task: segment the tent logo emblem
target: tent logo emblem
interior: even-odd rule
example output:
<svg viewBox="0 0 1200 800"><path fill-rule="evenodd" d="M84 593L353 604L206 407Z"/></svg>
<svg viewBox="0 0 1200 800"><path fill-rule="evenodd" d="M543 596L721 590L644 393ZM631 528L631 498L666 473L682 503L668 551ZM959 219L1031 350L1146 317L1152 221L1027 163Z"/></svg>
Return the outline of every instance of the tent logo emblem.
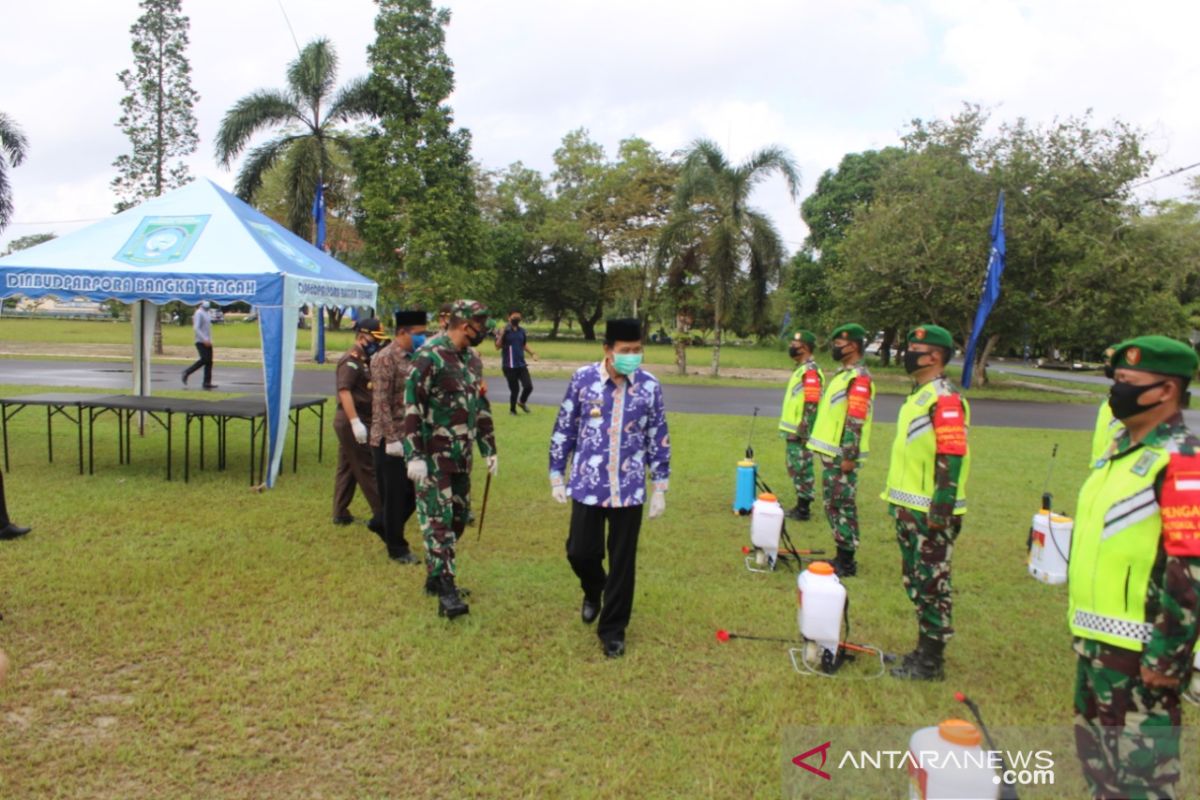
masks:
<svg viewBox="0 0 1200 800"><path fill-rule="evenodd" d="M143 218L134 232L114 257L115 260L135 266L154 266L178 264L186 259L209 219L209 215L191 216L152 216Z"/></svg>
<svg viewBox="0 0 1200 800"><path fill-rule="evenodd" d="M265 224L256 222L247 222L251 229L283 256L298 267L315 274L320 274L320 266L310 258L286 242L277 231Z"/></svg>

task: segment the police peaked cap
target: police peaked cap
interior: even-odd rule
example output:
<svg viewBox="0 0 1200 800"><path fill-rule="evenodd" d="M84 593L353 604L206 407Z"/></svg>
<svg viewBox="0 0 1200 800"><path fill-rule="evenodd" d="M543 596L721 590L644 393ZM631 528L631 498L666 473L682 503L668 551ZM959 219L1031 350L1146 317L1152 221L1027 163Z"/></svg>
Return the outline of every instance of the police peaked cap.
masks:
<svg viewBox="0 0 1200 800"><path fill-rule="evenodd" d="M370 317L356 322L354 326L354 331L370 333L376 340L384 340L386 337L382 324L377 318Z"/></svg>

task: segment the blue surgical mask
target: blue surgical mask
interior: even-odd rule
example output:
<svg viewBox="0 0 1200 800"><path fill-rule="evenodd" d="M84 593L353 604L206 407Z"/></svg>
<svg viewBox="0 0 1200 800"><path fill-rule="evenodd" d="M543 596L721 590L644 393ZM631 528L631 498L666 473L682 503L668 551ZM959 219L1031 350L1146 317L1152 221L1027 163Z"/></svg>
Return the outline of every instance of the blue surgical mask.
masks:
<svg viewBox="0 0 1200 800"><path fill-rule="evenodd" d="M616 371L621 374L627 376L633 374L641 365L643 358L641 353L633 354L613 354L613 364Z"/></svg>
<svg viewBox="0 0 1200 800"><path fill-rule="evenodd" d="M415 333L411 334L412 346L412 350L414 351L420 348L425 342L427 338L426 333Z"/></svg>

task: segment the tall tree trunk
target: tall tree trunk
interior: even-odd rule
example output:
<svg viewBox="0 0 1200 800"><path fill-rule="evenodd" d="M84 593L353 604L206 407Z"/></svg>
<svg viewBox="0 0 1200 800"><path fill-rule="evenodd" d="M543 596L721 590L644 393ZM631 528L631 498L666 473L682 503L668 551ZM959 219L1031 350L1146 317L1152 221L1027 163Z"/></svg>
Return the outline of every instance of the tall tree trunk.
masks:
<svg viewBox="0 0 1200 800"><path fill-rule="evenodd" d="M326 326L327 330L338 330L343 317L343 312L341 308L328 306L325 308L326 316Z"/></svg>
<svg viewBox="0 0 1200 800"><path fill-rule="evenodd" d="M549 339L557 339L561 322L562 322L563 316L562 311L555 311L552 317L552 328L549 335Z"/></svg>
<svg viewBox="0 0 1200 800"><path fill-rule="evenodd" d="M674 342L675 358L678 374L683 375L687 375L687 359L686 352L687 342L685 336L681 334L676 337Z"/></svg>
<svg viewBox="0 0 1200 800"><path fill-rule="evenodd" d="M711 374L714 378L719 376L720 351L722 342L722 332L721 317L722 305L720 297L720 291L718 290L714 306L714 344L712 356Z"/></svg>
<svg viewBox="0 0 1200 800"><path fill-rule="evenodd" d="M153 342L153 346L155 355L164 355L162 323L162 309L155 305L155 320Z"/></svg>
<svg viewBox="0 0 1200 800"><path fill-rule="evenodd" d="M977 355L972 371L972 386L986 386L988 382L986 367L987 362L989 358L1000 338L999 334L993 334L988 339L981 353Z"/></svg>
<svg viewBox="0 0 1200 800"><path fill-rule="evenodd" d="M595 325L587 317L580 315L578 319L584 339L588 341L595 341Z"/></svg>
<svg viewBox="0 0 1200 800"><path fill-rule="evenodd" d="M891 349L896 337L897 331L896 327L885 328L880 350L881 365L885 367L889 366L891 361Z"/></svg>

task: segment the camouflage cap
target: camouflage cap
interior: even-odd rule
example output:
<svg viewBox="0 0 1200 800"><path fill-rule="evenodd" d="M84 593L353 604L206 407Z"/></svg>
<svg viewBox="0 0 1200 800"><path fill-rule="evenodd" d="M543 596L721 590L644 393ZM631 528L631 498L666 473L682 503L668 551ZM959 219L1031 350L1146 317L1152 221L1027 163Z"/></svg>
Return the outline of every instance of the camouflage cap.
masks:
<svg viewBox="0 0 1200 800"><path fill-rule="evenodd" d="M1190 380L1194 377L1200 364L1200 358L1191 345L1165 336L1152 335L1129 339L1114 346L1113 365L1116 369L1130 369L1180 377Z"/></svg>
<svg viewBox="0 0 1200 800"><path fill-rule="evenodd" d="M490 316L488 308L481 302L469 299L459 299L453 303L450 309L450 313L455 316L463 319L480 318L486 318Z"/></svg>

